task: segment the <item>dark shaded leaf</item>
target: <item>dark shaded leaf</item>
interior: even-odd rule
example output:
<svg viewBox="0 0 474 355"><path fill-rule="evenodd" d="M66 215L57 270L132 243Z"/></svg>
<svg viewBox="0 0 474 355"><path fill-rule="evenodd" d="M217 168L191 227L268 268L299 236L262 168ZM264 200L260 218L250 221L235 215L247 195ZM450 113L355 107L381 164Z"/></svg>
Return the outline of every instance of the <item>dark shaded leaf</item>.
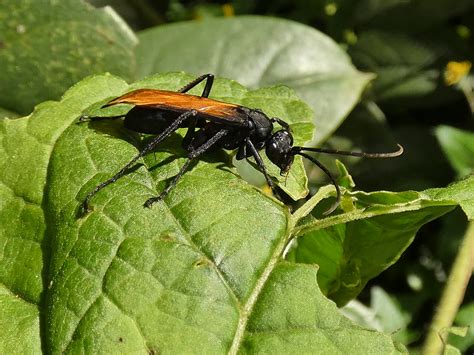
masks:
<svg viewBox="0 0 474 355"><path fill-rule="evenodd" d="M127 26L110 7L97 10L82 1L68 0L61 1L45 0L27 0L19 2L14 0L4 0L0 6L0 67L2 71L0 78L0 105L9 110L22 114L28 114L36 104L49 99L58 99L67 88L86 76L95 73L108 71L129 79L133 77L135 68L133 47L137 39Z"/></svg>

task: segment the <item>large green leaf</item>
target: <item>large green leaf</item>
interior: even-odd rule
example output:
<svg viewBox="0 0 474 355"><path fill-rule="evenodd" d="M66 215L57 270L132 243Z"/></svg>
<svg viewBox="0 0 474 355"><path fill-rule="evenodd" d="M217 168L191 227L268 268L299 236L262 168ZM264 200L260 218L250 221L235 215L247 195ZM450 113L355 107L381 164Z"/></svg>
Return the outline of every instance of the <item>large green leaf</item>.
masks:
<svg viewBox="0 0 474 355"><path fill-rule="evenodd" d="M136 50L140 77L157 72L183 70L196 74L211 73L235 79L247 86L252 88L278 84L283 84L293 88L302 99L309 104L315 113L316 134L313 143L317 144L324 140L335 130L358 101L362 91L372 76L362 73L354 68L345 52L327 36L312 28L287 20L264 17L247 16L228 19L215 19L197 22L190 22L161 26L144 31L139 34L140 43Z"/></svg>
<svg viewBox="0 0 474 355"><path fill-rule="evenodd" d="M470 220L473 216L474 176L446 188L428 190L424 192L375 192L371 193L355 192L346 192L342 201L343 213L326 217L320 214L324 204L319 204L315 210L311 208L331 192L323 189L294 215L301 221L294 231L294 236L297 240L293 248L287 256L288 260L306 263L315 263L320 266L319 283L323 292L341 306L359 294L368 281L396 262L405 249L410 245L418 229L426 223L446 213L459 203Z"/></svg>
<svg viewBox="0 0 474 355"><path fill-rule="evenodd" d="M183 160L178 135L173 137L154 154L145 157L143 164L102 191L92 200L94 211L78 220L77 213L80 202L92 187L112 174L133 156L142 142L115 120L78 124L77 119L83 110L93 111L105 100L131 89L125 82L109 75L86 78L67 92L60 102L50 102L39 105L30 117L0 120L2 136L1 154L0 265L1 303L0 324L8 328L0 340L0 349L4 352L85 352L89 353L146 352L188 352L236 353L259 349L273 352L283 348L307 352L321 351L401 352L388 336L361 328L342 317L334 305L321 294L316 283L316 267L281 262L281 257L293 227L293 220L285 206L266 196L237 177L222 153L207 156L188 173L165 200L148 209L143 207L144 199L157 194L167 179L175 174ZM174 88L182 85L189 77L181 74L171 74L148 79L134 86ZM252 94L232 81L217 81L215 95L238 99L252 98ZM275 88L276 101L281 102L281 88ZM270 88L265 100L271 107Z"/></svg>
<svg viewBox="0 0 474 355"><path fill-rule="evenodd" d="M2 71L0 78L0 106L18 113L28 114L36 104L49 99L57 99L70 86L90 74L107 71L128 78L133 78L135 66L133 47L136 42L136 37L111 8L96 10L83 1L69 0L58 1L50 0L26 0L22 1L4 0L0 5L0 67Z"/></svg>

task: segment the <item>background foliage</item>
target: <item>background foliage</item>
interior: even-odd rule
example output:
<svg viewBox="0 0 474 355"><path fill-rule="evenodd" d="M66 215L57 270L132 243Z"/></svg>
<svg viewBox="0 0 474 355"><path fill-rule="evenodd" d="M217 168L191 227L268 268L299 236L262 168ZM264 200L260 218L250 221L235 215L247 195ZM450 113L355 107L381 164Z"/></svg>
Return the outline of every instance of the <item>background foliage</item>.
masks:
<svg viewBox="0 0 474 355"><path fill-rule="evenodd" d="M200 346L209 350L282 351L302 341L290 329L312 326L334 335L334 324L344 324L343 342L335 347L340 351L365 343L370 350L394 351L399 346L387 336L415 351L421 347L459 247L474 211L473 77L469 73L474 51L474 4L469 0L313 1L155 1L147 0L75 1L6 1L0 5L0 117L9 117L2 121L0 328L7 330L0 345L1 352L116 349L158 351L176 348L177 341L153 332L161 315L148 316L147 294L161 307L201 328L216 325ZM113 189L96 204L105 206L104 215L89 219L79 228L73 211L78 199L135 153L140 140L111 124L79 127L73 123L84 110L96 110L97 103L130 89L127 83L143 79L133 85L177 88L192 76L153 74L184 71L193 76L208 72L238 81L253 92L231 81L218 81L213 97L261 108L294 124L300 143L369 151L388 151L399 142L406 148L403 158L384 161L343 159L344 165L322 157L346 189L340 212L326 219L321 216L331 189L319 187L327 180L318 170L308 166L309 190L316 196L302 202L294 215L239 180L225 155L212 157L197 166L169 202L171 214L164 227L133 209L123 211L124 201L114 197ZM138 168L136 185L118 184L115 195L132 194L130 207L176 173L180 159L150 171ZM197 196L207 188L214 192L206 208L219 207L231 199L240 212L222 222L217 210L204 217L201 209L184 208L177 201ZM200 266L236 252L239 257L217 269L229 284L225 290L206 267L187 273L186 262ZM455 320L458 326L473 325L473 291L471 284ZM449 342L463 352L473 351L474 335L472 328L465 335L452 330ZM174 138L166 149L145 161L148 167L181 152ZM206 337L170 320L167 326L176 337ZM325 296L342 306L345 313L361 325L382 331L388 336L373 334L344 319ZM306 194L301 167L289 192L295 198ZM310 335L305 345L330 351L334 345ZM262 230L242 230L232 235L232 223L240 227L254 217ZM192 294L199 300L217 300L220 308L200 313L208 305L182 296ZM194 244L193 250L179 251L169 247L169 240ZM253 310L238 339L231 331L243 323L242 311ZM213 176L230 188L202 184L202 176ZM258 185L260 177L239 167L239 172ZM296 240L282 262L281 247ZM300 310L310 304L315 306L307 320ZM237 247L235 241L259 243L266 245ZM291 88L259 89L282 84ZM105 72L115 75L98 75L76 83L88 76ZM314 264L318 264L319 294ZM130 299L138 299L138 307L131 306ZM149 282L148 289L134 279ZM311 122L317 127L311 139ZM461 180L447 189L436 189ZM179 313L192 308L191 316ZM458 203L462 207L446 215ZM99 344L92 339L102 333ZM32 113L28 119L13 119ZM177 227L174 214L183 225Z"/></svg>

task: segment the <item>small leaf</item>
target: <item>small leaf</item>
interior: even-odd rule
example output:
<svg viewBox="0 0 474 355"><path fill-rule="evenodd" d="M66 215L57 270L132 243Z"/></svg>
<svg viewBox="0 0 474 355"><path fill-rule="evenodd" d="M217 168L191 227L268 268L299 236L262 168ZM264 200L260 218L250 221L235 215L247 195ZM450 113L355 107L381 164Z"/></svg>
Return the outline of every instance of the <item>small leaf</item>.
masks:
<svg viewBox="0 0 474 355"><path fill-rule="evenodd" d="M370 307L367 307L356 299L351 301L341 309L344 314L355 321L357 324L384 332L386 334L390 334L394 340L404 344L409 344L420 337L417 331L407 328L412 318L411 314L404 310L397 300L381 288L377 286L370 288Z"/></svg>
<svg viewBox="0 0 474 355"><path fill-rule="evenodd" d="M343 305L353 298L363 289L367 282L397 261L401 254L411 243L418 229L424 224L452 210L455 203L449 200L433 199L422 193L408 191L399 193L389 192L375 192L371 193L357 192L345 192L344 199L352 199L353 203L349 210L337 215L321 218L324 204L319 204L310 214L300 220L294 234L297 239L296 247L286 257L297 262L314 263L320 265L319 282L322 291L339 305ZM298 211L294 214L301 218ZM312 204L311 200L306 204Z"/></svg>
<svg viewBox="0 0 474 355"><path fill-rule="evenodd" d="M449 344L447 344L444 349L443 351L443 355L460 355L462 354L460 350L457 348Z"/></svg>
<svg viewBox="0 0 474 355"><path fill-rule="evenodd" d="M437 188L426 190L425 193L434 199L439 200L451 200L456 203L460 205L462 209L467 216L468 220L474 220L474 174L464 179L454 183L445 188Z"/></svg>
<svg viewBox="0 0 474 355"><path fill-rule="evenodd" d="M408 329L408 326L412 319L411 315L406 311L404 311L399 303L384 290L381 288L376 286L371 288L371 307L374 311L377 319L380 320L382 327L382 331L387 334L392 334L393 339L403 344L408 344L415 340L417 335Z"/></svg>
<svg viewBox="0 0 474 355"><path fill-rule="evenodd" d="M455 319L455 323L458 327L453 327L456 331L451 333L449 336L449 343L455 345L459 349L465 353L471 345L474 344L474 302L470 302L462 306L457 314Z"/></svg>
<svg viewBox="0 0 474 355"><path fill-rule="evenodd" d="M355 187L355 183L352 177L345 166L341 161L337 160L336 159L336 164L338 171L338 183L340 187L343 187L349 190L351 190Z"/></svg>
<svg viewBox="0 0 474 355"><path fill-rule="evenodd" d="M457 326L452 326L442 330L443 333L447 333L455 335L462 337L464 337L467 335L469 328L468 326L461 327Z"/></svg>

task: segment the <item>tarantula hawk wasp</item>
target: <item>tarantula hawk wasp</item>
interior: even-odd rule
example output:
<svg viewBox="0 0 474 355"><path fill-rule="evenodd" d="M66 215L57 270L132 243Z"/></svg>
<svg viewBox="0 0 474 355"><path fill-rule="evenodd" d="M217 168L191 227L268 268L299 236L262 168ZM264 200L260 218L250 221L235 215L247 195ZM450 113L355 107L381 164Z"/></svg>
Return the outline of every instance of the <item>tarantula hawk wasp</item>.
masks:
<svg viewBox="0 0 474 355"><path fill-rule="evenodd" d="M304 152L312 152L373 158L387 158L399 156L403 153L403 148L400 144L397 151L388 153L367 153L297 146L293 146L293 137L289 124L276 117L270 118L260 110L223 102L208 98L215 78L212 74L205 74L195 79L176 92L156 89L141 89L130 92L111 100L101 107L107 107L120 104L130 104L135 106L123 116L105 117L96 117L82 116L79 121L124 118L124 127L137 132L156 135L137 155L112 177L93 188L87 195L82 204L82 214L90 211L89 202L95 194L124 175L135 162L148 153L179 128L188 128L181 145L187 152L187 160L178 173L160 195L147 200L144 205L149 208L156 202L164 198L174 187L189 167L191 162L212 149L221 148L229 150L237 150L236 158L240 160L246 158L253 157L258 168L265 177L268 184L276 196L280 197L275 184L268 173L259 151L265 148L265 152L270 161L280 169L282 175L287 173L292 165L295 155L300 155L317 165L330 179L336 190L336 201L325 214L333 212L340 202L341 194L338 184L327 168L315 158ZM188 91L205 80L205 85L201 96L187 94ZM274 124L278 124L282 128L274 132Z"/></svg>

